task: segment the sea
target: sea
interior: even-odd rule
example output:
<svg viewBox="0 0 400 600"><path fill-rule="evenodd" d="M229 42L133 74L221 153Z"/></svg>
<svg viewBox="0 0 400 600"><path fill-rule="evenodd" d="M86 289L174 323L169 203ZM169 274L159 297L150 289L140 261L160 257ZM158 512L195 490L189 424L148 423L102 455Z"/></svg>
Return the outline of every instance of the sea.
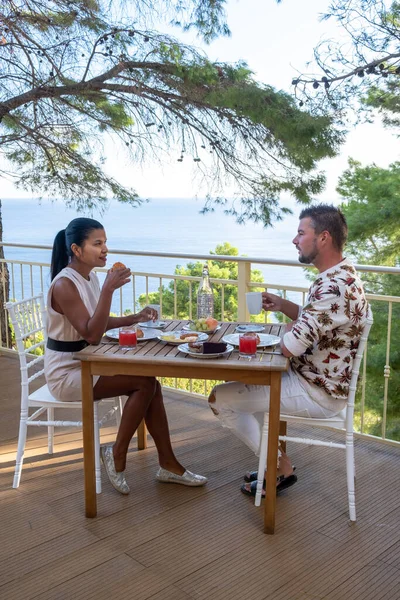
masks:
<svg viewBox="0 0 400 600"><path fill-rule="evenodd" d="M267 229L259 223L238 224L232 216L225 214L222 207L216 207L213 213L200 214L204 201L197 199L156 198L135 207L112 201L102 213L96 210L86 214L67 207L62 201L27 199L2 199L3 241L30 244L52 245L56 233L77 216L90 216L100 221L106 230L109 249L187 254L208 254L215 251L217 245L227 242L237 248L240 256L280 259L297 261L297 252L291 241L297 232L299 207L293 206L293 213ZM125 256L118 253L109 255L108 265L120 259L135 272L141 272L173 274L177 265L185 265L194 259L135 256ZM308 287L304 269L299 267L282 267L259 264L252 266L263 273L264 281L272 285L281 283L296 286ZM40 262L50 262L51 251L47 250L6 247L4 248L5 258ZM144 278L136 291L137 295L144 292L146 284ZM151 278L153 288L148 291L155 291L158 283L156 278Z"/></svg>

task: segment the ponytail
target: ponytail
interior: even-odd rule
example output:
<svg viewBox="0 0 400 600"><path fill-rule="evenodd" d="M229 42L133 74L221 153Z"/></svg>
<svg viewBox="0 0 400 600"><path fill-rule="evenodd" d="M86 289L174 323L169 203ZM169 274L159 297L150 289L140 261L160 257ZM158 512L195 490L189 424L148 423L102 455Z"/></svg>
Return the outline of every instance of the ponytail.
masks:
<svg viewBox="0 0 400 600"><path fill-rule="evenodd" d="M69 262L69 258L66 244L65 229L59 231L55 238L53 246L51 261L51 280L53 280L60 271L67 266Z"/></svg>
<svg viewBox="0 0 400 600"><path fill-rule="evenodd" d="M95 220L89 218L81 217L72 220L69 224L66 229L60 231L56 236L54 241L51 262L51 280L53 280L60 271L68 265L73 254L71 249L72 243L81 247L92 231L96 229L104 229L102 224Z"/></svg>

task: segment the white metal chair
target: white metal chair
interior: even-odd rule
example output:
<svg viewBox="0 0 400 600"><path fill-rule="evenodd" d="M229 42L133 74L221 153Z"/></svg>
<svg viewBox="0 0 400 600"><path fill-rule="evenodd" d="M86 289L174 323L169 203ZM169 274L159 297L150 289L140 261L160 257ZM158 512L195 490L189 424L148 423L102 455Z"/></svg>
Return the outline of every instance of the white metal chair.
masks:
<svg viewBox="0 0 400 600"><path fill-rule="evenodd" d="M46 310L42 293L18 302L10 302L6 303L14 330L20 363L21 381L21 408L16 465L13 483L13 488L19 488L28 426L46 426L48 430L48 453L53 455L54 433L54 427L82 427L82 420L72 421L54 420L54 409L82 409L82 402L60 402L52 396L46 384L35 391L30 393L30 384L36 379L44 374L44 351L46 344ZM100 442L99 429L111 416L115 415L118 426L121 418L121 399L112 398L100 402L112 402L113 406L103 418L99 419L98 414L98 401L94 403L95 458L96 492L101 494L100 449ZM38 419L42 414L47 412L47 419ZM29 416L29 408L36 408L35 412ZM29 370L35 367L35 371L29 376Z"/></svg>
<svg viewBox="0 0 400 600"><path fill-rule="evenodd" d="M280 414L281 426L281 432L285 434L278 437L286 446L287 441L298 443L344 449L346 456L346 472L350 521L356 521L355 494L355 474L353 420L354 414L355 397L360 367L370 330L373 323L372 313L370 309L368 315L353 364L352 373L349 388L349 393L347 405L338 415L330 418L322 419L299 417L284 414ZM292 437L286 435L286 423L300 423L316 427L336 429L345 433L345 443L339 443L315 439ZM261 440L255 505L260 507L267 453L268 431L268 413L265 413Z"/></svg>

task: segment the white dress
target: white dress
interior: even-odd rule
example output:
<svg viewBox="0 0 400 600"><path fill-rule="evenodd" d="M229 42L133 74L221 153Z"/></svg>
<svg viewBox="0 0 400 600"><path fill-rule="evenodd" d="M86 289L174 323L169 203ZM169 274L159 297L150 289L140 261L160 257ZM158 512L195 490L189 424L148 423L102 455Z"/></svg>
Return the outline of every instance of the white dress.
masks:
<svg viewBox="0 0 400 600"><path fill-rule="evenodd" d="M78 333L65 316L55 311L52 307L52 296L54 284L62 277L70 279L76 287L82 300L91 316L93 315L98 304L100 293L100 285L96 274L91 271L89 281L72 268L66 266L53 280L47 296L47 336L60 341L75 341L82 340L82 336ZM74 360L71 352L60 352L46 348L45 355L45 376L50 391L54 397L60 401L81 401L81 364L79 360ZM97 381L100 376L93 376L93 386Z"/></svg>

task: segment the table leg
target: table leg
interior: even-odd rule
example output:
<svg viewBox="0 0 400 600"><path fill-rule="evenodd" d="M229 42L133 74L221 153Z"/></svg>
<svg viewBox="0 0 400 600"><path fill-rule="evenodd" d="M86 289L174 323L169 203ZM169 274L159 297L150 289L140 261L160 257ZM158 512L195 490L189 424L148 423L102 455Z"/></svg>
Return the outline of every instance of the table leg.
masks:
<svg viewBox="0 0 400 600"><path fill-rule="evenodd" d="M280 421L279 434L279 436L286 436L287 434L287 422L285 421ZM286 453L286 443L285 441L281 441L280 443L280 447L282 451Z"/></svg>
<svg viewBox="0 0 400 600"><path fill-rule="evenodd" d="M82 410L83 432L83 448L84 468L85 490L85 511L86 517L92 518L97 516L96 486L95 488L95 466L94 443L94 434L93 379L90 368L90 363L83 360L81 364L82 378Z"/></svg>
<svg viewBox="0 0 400 600"><path fill-rule="evenodd" d="M281 380L281 372L271 372L270 395L270 406L269 413L268 436L267 470L266 479L266 495L264 509L264 533L270 534L274 534L275 524L276 494L277 463L278 455L279 432L280 414Z"/></svg>
<svg viewBox="0 0 400 600"><path fill-rule="evenodd" d="M144 419L143 419L140 424L137 430L137 442L138 450L142 450L147 448L147 429L146 424Z"/></svg>

